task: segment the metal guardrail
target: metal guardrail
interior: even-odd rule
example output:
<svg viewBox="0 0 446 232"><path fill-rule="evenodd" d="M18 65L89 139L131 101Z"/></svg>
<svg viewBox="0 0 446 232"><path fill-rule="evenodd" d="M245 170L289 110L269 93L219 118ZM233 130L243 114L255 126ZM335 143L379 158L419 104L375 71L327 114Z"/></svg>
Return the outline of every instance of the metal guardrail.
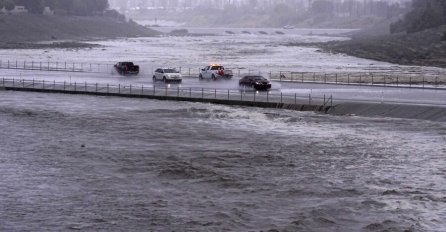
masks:
<svg viewBox="0 0 446 232"><path fill-rule="evenodd" d="M297 72L280 72L280 75L271 75L269 79L284 82L313 83L344 85L361 85L385 87L417 88L429 88L442 89L446 90L446 75L438 73L434 75L432 74L426 75L418 73L382 73L378 72L348 73L319 73Z"/></svg>
<svg viewBox="0 0 446 232"><path fill-rule="evenodd" d="M98 93L111 95L150 96L171 97L185 100L190 99L233 101L241 102L264 103L286 104L293 105L306 105L321 106L325 107L332 106L332 100L330 104L326 101L326 96L319 96L312 94L307 95L289 94L274 94L268 91L247 91L242 89L238 90L198 88L180 88L182 87L171 88L167 85L161 87L155 85L149 87L142 85L103 84L97 83L92 84L85 82L62 82L39 80L14 79L2 78L0 82L0 86L6 88L14 88L26 90L28 89L35 90L44 90L53 91L98 94Z"/></svg>
<svg viewBox="0 0 446 232"><path fill-rule="evenodd" d="M33 80L2 78L0 81L0 87L6 88L13 88L16 90L27 90L89 94L118 96L143 97L164 97L173 100L194 101L213 102L211 101L231 102L235 105L240 102L245 103L255 103L282 104L298 106L311 106L320 107L323 109L347 102L365 103L384 104L382 103L394 104L428 105L446 107L446 102L442 103L432 103L415 100L405 100L399 101L388 99L364 99L342 98L336 98L332 95L309 93L311 94L294 94L274 93L267 91L247 91L243 89L236 90L224 89L194 88L182 88L180 87L172 88L168 85L160 86L155 85L151 86L137 85L113 84L78 82L63 82L40 80Z"/></svg>
<svg viewBox="0 0 446 232"><path fill-rule="evenodd" d="M43 71L71 72L76 72L99 73L109 73L113 65L108 64L92 63L85 63L63 62L45 62L37 61L39 62L31 61L9 61L11 60L4 61L0 60L0 69L26 70Z"/></svg>
<svg viewBox="0 0 446 232"><path fill-rule="evenodd" d="M297 72L293 71L265 72L235 67L226 67L232 70L234 75L238 77L248 74L256 74L265 76L274 81L289 82L334 84L341 85L365 85L387 87L418 88L429 88L446 89L446 72L441 70L434 72L432 71L424 73L421 71L414 72L393 71L383 72L379 70L370 70L362 72L329 73L321 72ZM113 71L113 64L95 63L56 62L14 61L4 61L0 60L0 68L5 69L48 71L71 72L102 73L109 73ZM201 68L193 67L186 67L176 67L184 76L191 77L198 77ZM157 66L149 66L145 67L141 67L141 73L149 75L152 75Z"/></svg>

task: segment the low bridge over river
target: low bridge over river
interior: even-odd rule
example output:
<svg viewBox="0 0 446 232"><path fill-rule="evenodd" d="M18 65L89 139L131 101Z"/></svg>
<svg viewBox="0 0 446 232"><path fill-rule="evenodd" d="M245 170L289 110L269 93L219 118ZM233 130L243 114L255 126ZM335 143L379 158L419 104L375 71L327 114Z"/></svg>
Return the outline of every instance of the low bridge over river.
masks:
<svg viewBox="0 0 446 232"><path fill-rule="evenodd" d="M72 94L81 94L101 96L107 96L137 98L155 99L160 100L184 101L210 103L218 104L272 108L280 108L303 111L313 111L327 113L333 106L333 100L331 96L323 96L318 97L310 95L284 94L283 93L273 94L267 91L262 92L256 91L195 88L171 88L167 85L163 87L159 87L155 86L151 87L131 85L90 83L62 82L39 80L10 79L2 78L0 81L0 88L6 90Z"/></svg>

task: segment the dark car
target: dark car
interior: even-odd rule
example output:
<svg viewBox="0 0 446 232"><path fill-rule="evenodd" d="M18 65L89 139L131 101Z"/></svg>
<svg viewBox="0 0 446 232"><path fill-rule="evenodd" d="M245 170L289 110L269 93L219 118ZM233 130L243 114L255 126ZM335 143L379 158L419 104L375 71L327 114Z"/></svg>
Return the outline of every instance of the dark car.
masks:
<svg viewBox="0 0 446 232"><path fill-rule="evenodd" d="M239 84L241 86L248 86L253 88L256 90L267 90L271 89L272 86L270 81L262 76L258 75L246 75L240 79Z"/></svg>
<svg viewBox="0 0 446 232"><path fill-rule="evenodd" d="M123 75L138 75L139 73L139 66L134 64L133 62L118 62L118 63L114 65L115 70L120 74Z"/></svg>

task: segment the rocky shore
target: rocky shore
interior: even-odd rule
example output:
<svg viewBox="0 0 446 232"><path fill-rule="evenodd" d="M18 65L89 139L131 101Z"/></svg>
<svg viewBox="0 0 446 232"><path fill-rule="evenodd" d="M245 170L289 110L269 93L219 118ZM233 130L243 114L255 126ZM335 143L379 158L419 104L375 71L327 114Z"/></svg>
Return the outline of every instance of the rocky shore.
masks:
<svg viewBox="0 0 446 232"><path fill-rule="evenodd" d="M102 45L91 43L80 42L70 41L66 41L64 42L57 42L41 43L21 42L13 43L9 42L5 43L0 42L0 49L53 49L73 49L88 48L99 47Z"/></svg>

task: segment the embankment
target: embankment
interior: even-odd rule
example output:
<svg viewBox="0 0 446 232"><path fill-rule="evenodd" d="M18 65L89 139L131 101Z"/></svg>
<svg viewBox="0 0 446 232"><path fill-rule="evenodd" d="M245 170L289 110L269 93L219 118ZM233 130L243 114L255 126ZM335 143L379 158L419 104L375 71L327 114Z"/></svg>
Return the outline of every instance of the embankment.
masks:
<svg viewBox="0 0 446 232"><path fill-rule="evenodd" d="M434 66L446 68L446 42L444 39L444 34L446 31L446 25L437 28L430 29L415 33L408 34L404 33L389 35L371 36L371 34L354 36L352 40L331 42L320 45L327 51L335 53L343 53L353 56L404 65Z"/></svg>
<svg viewBox="0 0 446 232"><path fill-rule="evenodd" d="M33 48L32 44L41 41L83 41L101 39L109 39L121 37L147 37L159 35L160 33L154 30L149 29L132 22L123 21L117 18L101 16L49 16L26 14L28 15L0 15L0 48ZM62 43L62 47L68 45Z"/></svg>

